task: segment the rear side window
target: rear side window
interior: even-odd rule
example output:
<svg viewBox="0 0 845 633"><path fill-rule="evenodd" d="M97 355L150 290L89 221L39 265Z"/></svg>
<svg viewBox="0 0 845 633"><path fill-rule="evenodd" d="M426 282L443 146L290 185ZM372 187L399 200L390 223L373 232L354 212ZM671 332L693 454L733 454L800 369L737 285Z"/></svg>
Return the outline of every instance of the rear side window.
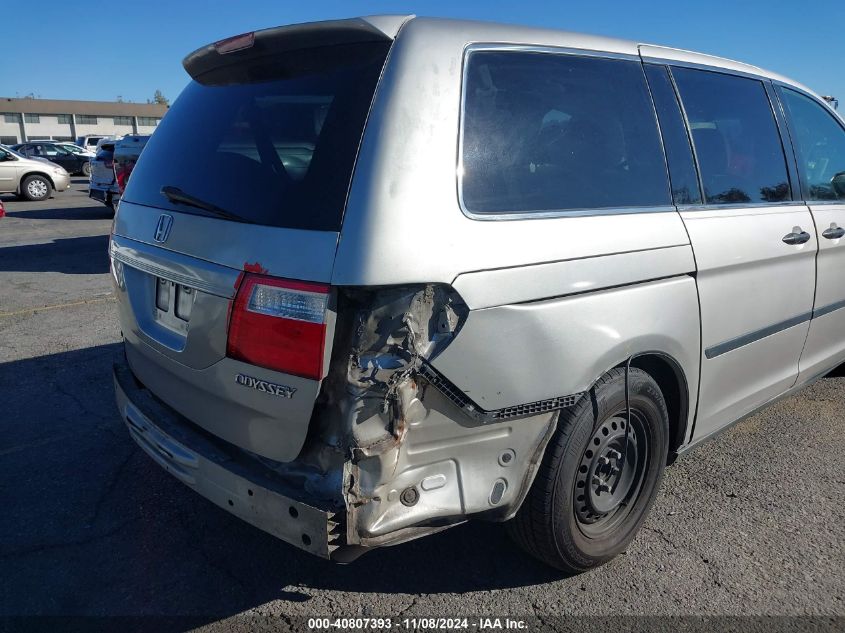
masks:
<svg viewBox="0 0 845 633"><path fill-rule="evenodd" d="M707 71L673 67L672 72L684 105L700 170L706 204L731 204L779 202L791 200L791 195L784 153L773 111L763 84L758 80Z"/></svg>
<svg viewBox="0 0 845 633"><path fill-rule="evenodd" d="M329 46L286 52L283 56L258 58L214 76L213 83L191 82L162 120L134 170L124 198L132 202L188 213L206 214L202 209L173 202L160 193L163 187L172 187L251 223L309 230L339 230L357 151L380 72L386 58L389 42Z"/></svg>
<svg viewBox="0 0 845 633"><path fill-rule="evenodd" d="M845 199L845 130L823 106L809 98L793 90L782 88L780 93L788 112L792 133L795 138L800 174L805 197L809 200L816 201Z"/></svg>
<svg viewBox="0 0 845 633"><path fill-rule="evenodd" d="M478 51L469 53L466 68L462 142L461 191L464 208L473 214L523 213L568 210L663 206L671 204L667 172L654 111L640 64L633 61L522 51Z"/></svg>
<svg viewBox="0 0 845 633"><path fill-rule="evenodd" d="M658 65L647 64L645 68L658 116L668 163L674 202L679 205L696 205L702 202L698 178L689 139L679 104L666 67Z"/></svg>

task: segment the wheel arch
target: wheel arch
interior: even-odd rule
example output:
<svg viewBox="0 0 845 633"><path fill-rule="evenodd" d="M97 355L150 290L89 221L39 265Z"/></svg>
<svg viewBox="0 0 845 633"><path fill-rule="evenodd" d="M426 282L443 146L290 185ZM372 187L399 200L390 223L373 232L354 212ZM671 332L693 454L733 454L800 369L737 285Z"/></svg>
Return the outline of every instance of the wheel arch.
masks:
<svg viewBox="0 0 845 633"><path fill-rule="evenodd" d="M50 185L54 192L56 189L55 183L53 179L46 172L36 171L30 171L23 174L20 178L18 183L18 187L16 193L19 194L23 191L23 184L26 179L32 176L41 176L47 179Z"/></svg>
<svg viewBox="0 0 845 633"><path fill-rule="evenodd" d="M689 406L690 402L689 383L681 364L673 357L665 352L655 351L646 351L634 355L631 359L631 366L641 369L650 375L657 383L664 397L669 415L670 433L667 462L671 464L676 459L678 450L684 442L690 420ZM615 367L625 367L627 360L620 363Z"/></svg>

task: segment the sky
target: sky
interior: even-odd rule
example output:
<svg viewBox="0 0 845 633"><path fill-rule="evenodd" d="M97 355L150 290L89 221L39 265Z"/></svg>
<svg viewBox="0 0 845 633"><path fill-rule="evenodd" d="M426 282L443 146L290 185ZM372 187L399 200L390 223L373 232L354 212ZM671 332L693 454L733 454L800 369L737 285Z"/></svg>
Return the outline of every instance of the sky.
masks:
<svg viewBox="0 0 845 633"><path fill-rule="evenodd" d="M677 0L579 1L489 0L369 1L313 0L309 2L274 0L89 0L82 2L47 0L38 1L37 21L33 21L32 1L3 0L2 21L5 47L0 61L0 96L21 97L31 93L40 98L68 99L147 102L157 89L173 101L190 79L180 64L185 55L205 44L247 31L299 22L385 13L467 18L547 27L603 35L694 50L739 60L778 72L804 84L820 94L834 94L845 107L845 81L842 28L845 23L845 0Z"/></svg>

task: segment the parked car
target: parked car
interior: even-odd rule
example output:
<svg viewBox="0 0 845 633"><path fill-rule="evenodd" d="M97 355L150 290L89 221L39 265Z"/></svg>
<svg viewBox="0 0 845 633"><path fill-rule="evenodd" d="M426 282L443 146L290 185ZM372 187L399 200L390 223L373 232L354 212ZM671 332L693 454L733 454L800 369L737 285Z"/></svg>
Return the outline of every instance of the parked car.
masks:
<svg viewBox="0 0 845 633"><path fill-rule="evenodd" d="M107 139L100 142L97 155L91 162L91 175L89 181L89 196L107 205L110 209L114 210L119 200L126 182L149 136L137 135L129 135L117 140L111 140Z"/></svg>
<svg viewBox="0 0 845 633"><path fill-rule="evenodd" d="M44 200L51 197L53 191L62 192L70 187L70 175L63 167L47 160L29 158L8 147L0 145L0 193L14 193L27 200L34 201Z"/></svg>
<svg viewBox="0 0 845 633"><path fill-rule="evenodd" d="M96 155L94 152L87 150L79 146L74 143L68 142L57 142L57 144L67 149L73 153L92 158Z"/></svg>
<svg viewBox="0 0 845 633"><path fill-rule="evenodd" d="M86 150L96 154L98 143L103 140L114 139L115 135L88 135L77 138L76 144Z"/></svg>
<svg viewBox="0 0 845 633"><path fill-rule="evenodd" d="M91 160L91 173L89 179L89 197L103 203L113 210L120 196L120 192L115 179L113 160L115 141L108 140L100 144L95 158Z"/></svg>
<svg viewBox="0 0 845 633"><path fill-rule="evenodd" d="M682 50L550 30L425 18L376 17L273 28L224 40L191 53L183 62L192 79L145 148L121 201L109 247L125 351L113 370L119 410L132 437L162 468L227 511L315 555L346 561L373 547L396 544L472 519L502 521L522 548L546 563L572 573L594 568L624 551L646 518L669 462L736 421L815 380L845 360L845 122L809 88L757 67Z"/></svg>
<svg viewBox="0 0 845 633"><path fill-rule="evenodd" d="M115 177L115 182L120 193L122 194L129 180L131 174L144 148L150 137L149 135L127 135L115 143L113 155L113 166Z"/></svg>
<svg viewBox="0 0 845 633"><path fill-rule="evenodd" d="M19 144L12 146L18 152L30 158L43 158L60 165L73 175L79 175L90 176L91 171L90 158L86 153L80 153L72 151L61 143L38 141Z"/></svg>

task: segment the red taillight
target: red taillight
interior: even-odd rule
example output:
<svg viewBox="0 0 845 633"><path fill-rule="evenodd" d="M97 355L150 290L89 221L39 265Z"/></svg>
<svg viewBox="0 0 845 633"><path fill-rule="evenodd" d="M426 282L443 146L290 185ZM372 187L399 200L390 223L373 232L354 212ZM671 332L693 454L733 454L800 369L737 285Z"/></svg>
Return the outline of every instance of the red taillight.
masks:
<svg viewBox="0 0 845 633"><path fill-rule="evenodd" d="M4 217L5 215L5 209L2 201L0 201L0 218Z"/></svg>
<svg viewBox="0 0 845 633"><path fill-rule="evenodd" d="M246 273L240 286L231 313L226 354L234 359L281 372L317 380L322 377L326 327L325 318L330 286Z"/></svg>

